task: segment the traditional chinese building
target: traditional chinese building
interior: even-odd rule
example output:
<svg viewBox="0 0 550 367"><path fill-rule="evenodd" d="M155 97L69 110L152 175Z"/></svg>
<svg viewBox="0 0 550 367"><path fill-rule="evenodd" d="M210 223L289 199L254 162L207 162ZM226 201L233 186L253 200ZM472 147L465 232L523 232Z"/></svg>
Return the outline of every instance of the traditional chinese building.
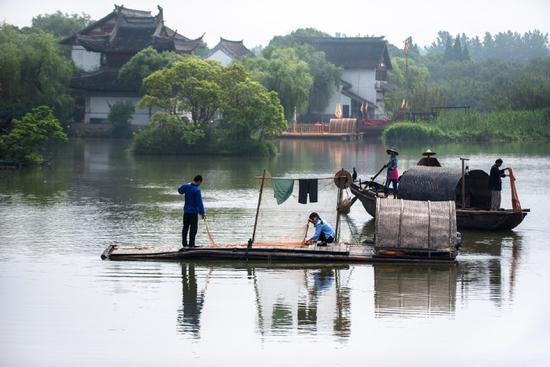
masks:
<svg viewBox="0 0 550 367"><path fill-rule="evenodd" d="M220 41L209 53L206 57L207 60L213 60L218 61L224 66L228 66L238 59L245 56L251 55L252 53L249 49L244 46L243 41L233 41L225 39L220 37Z"/></svg>
<svg viewBox="0 0 550 367"><path fill-rule="evenodd" d="M302 42L311 44L316 49L325 53L326 60L342 68L341 86L334 91L325 109L321 111L312 111L317 119L326 120L334 116L337 103L341 106L342 118L353 117L361 119L380 120L386 118L383 103L384 95L387 89L387 70L392 68L387 46L387 41L382 37L366 37L344 38L320 37L318 38L303 38Z"/></svg>
<svg viewBox="0 0 550 367"><path fill-rule="evenodd" d="M107 123L111 105L118 101L129 101L136 105L135 112L131 122L136 125L143 125L148 123L151 111L136 107L139 100L139 91L128 87L118 81L118 75L120 68L141 50L150 46L159 51L172 51L184 54L192 54L202 42L202 37L197 39L189 39L164 25L163 12L162 8L158 6L158 15L152 15L150 11L135 10L116 5L112 12L73 35L61 41L62 44L71 46L71 56L79 73L71 80L71 87L80 93L81 122L88 123Z"/></svg>

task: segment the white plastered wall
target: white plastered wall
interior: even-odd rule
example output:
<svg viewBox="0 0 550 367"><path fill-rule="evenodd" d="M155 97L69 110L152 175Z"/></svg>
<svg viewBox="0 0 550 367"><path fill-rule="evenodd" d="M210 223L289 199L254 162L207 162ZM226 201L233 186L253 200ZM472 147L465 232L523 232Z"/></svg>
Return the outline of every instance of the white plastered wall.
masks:
<svg viewBox="0 0 550 367"><path fill-rule="evenodd" d="M207 60L212 60L220 62L224 67L226 67L230 65L233 61L231 57L221 50L218 50L208 57L207 56Z"/></svg>
<svg viewBox="0 0 550 367"><path fill-rule="evenodd" d="M85 104L85 123L89 123L91 119L102 119L107 122L110 109L110 105L120 101L129 101L134 105L135 111L130 123L133 125L137 125L141 126L149 124L150 113L148 108L139 108L137 104L140 98L138 97L110 96L87 96ZM158 110L152 108L151 115Z"/></svg>
<svg viewBox="0 0 550 367"><path fill-rule="evenodd" d="M72 47L71 54L72 59L74 63L77 68L84 71L89 72L95 71L99 69L101 65L101 53L88 51L82 46L76 45Z"/></svg>

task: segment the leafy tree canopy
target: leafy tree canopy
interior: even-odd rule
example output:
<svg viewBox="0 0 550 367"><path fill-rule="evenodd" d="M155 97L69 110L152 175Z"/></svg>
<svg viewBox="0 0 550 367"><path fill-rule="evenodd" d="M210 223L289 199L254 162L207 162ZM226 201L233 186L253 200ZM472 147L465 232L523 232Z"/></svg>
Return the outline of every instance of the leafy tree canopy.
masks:
<svg viewBox="0 0 550 367"><path fill-rule="evenodd" d="M21 120L14 120L12 129L6 135L0 135L0 157L7 159L12 159L24 163L41 163L44 159L44 154L51 143L58 142L64 142L68 139L59 122L54 116L50 108L46 106L40 106L33 109L31 113L25 114Z"/></svg>
<svg viewBox="0 0 550 367"><path fill-rule="evenodd" d="M297 52L294 48L273 47L268 51L269 59L263 56L255 57L250 57L242 59L243 64L253 77L269 90L276 91L284 108L286 119L291 121L295 108L299 114L305 112L309 103L309 97L313 83L313 79L311 75L309 66L306 62L299 59Z"/></svg>
<svg viewBox="0 0 550 367"><path fill-rule="evenodd" d="M39 32L23 32L19 28L8 25L0 25L0 86L0 122L8 122L14 117L19 117L38 105L46 105L51 107L56 117L65 122L70 119L72 112L72 100L68 88L68 83L73 71L72 63L62 53L56 39L52 35Z"/></svg>
<svg viewBox="0 0 550 367"><path fill-rule="evenodd" d="M118 101L111 105L110 106L110 111L108 117L113 126L113 135L116 137L126 137L131 134L130 121L135 111L134 105L129 101Z"/></svg>
<svg viewBox="0 0 550 367"><path fill-rule="evenodd" d="M284 111L275 92L265 90L267 89L257 82L247 78L247 79L237 82L229 92L228 99L224 107L224 118L229 126L229 130L231 135L246 136L250 138L256 137L260 140L266 138L274 138L288 127L284 118Z"/></svg>
<svg viewBox="0 0 550 367"><path fill-rule="evenodd" d="M76 13L64 13L58 10L57 12L50 14L41 14L32 18L32 27L47 33L53 34L55 37L62 38L70 36L89 25L91 22L90 16L85 13L78 14Z"/></svg>
<svg viewBox="0 0 550 367"><path fill-rule="evenodd" d="M313 28L300 28L287 35L274 37L266 48L261 51L260 60L249 59L242 61L257 80L269 89L277 92L285 109L285 116L290 120L294 113L295 107L298 113L317 111L324 109L335 89L339 86L342 72L341 68L327 61L323 52L317 51L309 44L304 43L304 39L315 37L329 37L329 34ZM294 72L306 73L305 67L300 61L308 65L307 75L297 78L297 84L293 87L286 84ZM284 62L289 62L288 68L280 67ZM306 94L305 88L309 89Z"/></svg>
<svg viewBox="0 0 550 367"><path fill-rule="evenodd" d="M143 78L144 79L155 71L165 68L171 65L175 62L183 59L184 56L171 51L159 52L151 47L147 47L139 52L130 59L120 70L118 78L123 83L135 90L141 90Z"/></svg>
<svg viewBox="0 0 550 367"><path fill-rule="evenodd" d="M172 66L155 72L144 79L143 83L146 93L140 102L140 106L153 107L159 107L171 114L179 114L187 111L191 113L193 121L202 123L209 122L222 105L224 96L224 92L220 85L221 76L223 72L223 68L220 63L213 61L207 61L194 56L190 56L176 62Z"/></svg>

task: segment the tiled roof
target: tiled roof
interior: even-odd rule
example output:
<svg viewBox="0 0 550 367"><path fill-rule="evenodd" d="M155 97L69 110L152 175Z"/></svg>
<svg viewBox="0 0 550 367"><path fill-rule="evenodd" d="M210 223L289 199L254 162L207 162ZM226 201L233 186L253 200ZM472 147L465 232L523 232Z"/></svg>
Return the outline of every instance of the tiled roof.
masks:
<svg viewBox="0 0 550 367"><path fill-rule="evenodd" d="M202 37L196 40L191 40L164 25L163 12L161 6L156 16L151 15L151 12L125 8L121 6L116 6L112 13L88 26L74 35L61 41L62 44L78 44L90 51L108 53L136 53L149 46L156 48L160 51L168 50L185 53L191 53L201 44Z"/></svg>
<svg viewBox="0 0 550 367"><path fill-rule="evenodd" d="M363 37L347 38L325 37L316 37L314 38L304 37L299 39L302 43L308 43L314 46L314 48L325 53L327 61L347 69L362 68L375 69L383 61L386 68L391 70L391 62L387 48L387 42L381 37Z"/></svg>
<svg viewBox="0 0 550 367"><path fill-rule="evenodd" d="M253 53L243 44L243 40L237 41L228 40L220 37L219 43L212 49L207 57L208 57L215 53L216 51L221 50L234 59L240 58L244 56L250 55Z"/></svg>
<svg viewBox="0 0 550 367"><path fill-rule="evenodd" d="M71 88L89 91L112 92L126 92L137 93L134 88L130 88L126 86L118 80L119 68L106 68L104 67L97 71L89 73L84 73L71 79L70 86Z"/></svg>

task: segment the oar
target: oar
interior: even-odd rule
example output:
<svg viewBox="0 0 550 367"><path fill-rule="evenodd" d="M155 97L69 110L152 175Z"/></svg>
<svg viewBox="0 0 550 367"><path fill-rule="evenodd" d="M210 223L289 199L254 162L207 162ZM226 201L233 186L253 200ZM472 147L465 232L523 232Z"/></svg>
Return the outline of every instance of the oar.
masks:
<svg viewBox="0 0 550 367"><path fill-rule="evenodd" d="M206 218L204 218L205 227L207 232L208 237L212 246L213 247L217 247L217 246L211 234Z"/></svg>
<svg viewBox="0 0 550 367"><path fill-rule="evenodd" d="M376 174L375 176L371 177L371 181L369 182L373 182L379 175L385 168L386 170L386 165L384 165Z"/></svg>
<svg viewBox="0 0 550 367"><path fill-rule="evenodd" d="M374 182L374 181L384 170L388 166L384 165L374 176L372 176L370 181L365 182L365 187L371 187Z"/></svg>

